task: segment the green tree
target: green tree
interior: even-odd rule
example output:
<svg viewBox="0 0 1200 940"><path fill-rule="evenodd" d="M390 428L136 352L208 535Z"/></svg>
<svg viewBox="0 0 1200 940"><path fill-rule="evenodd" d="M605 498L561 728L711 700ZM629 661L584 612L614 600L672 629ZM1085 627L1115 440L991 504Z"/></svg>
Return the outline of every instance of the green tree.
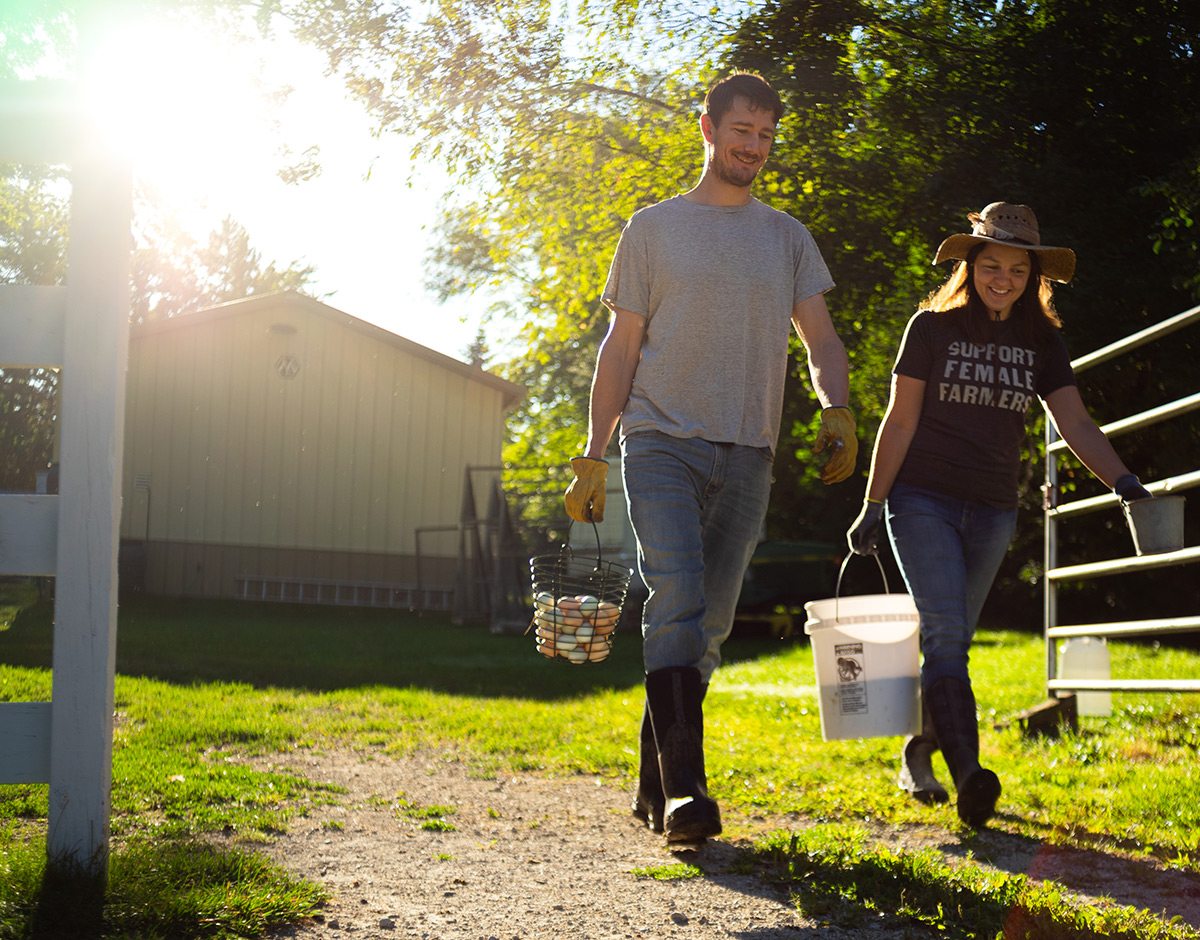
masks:
<svg viewBox="0 0 1200 940"><path fill-rule="evenodd" d="M60 173L51 167L0 166L0 284L55 286L65 282L66 260L67 205L59 192L64 184ZM53 457L58 385L58 371L40 365L23 363L0 368L0 490L31 492L36 489L38 474L48 469Z"/></svg>
<svg viewBox="0 0 1200 940"><path fill-rule="evenodd" d="M61 191L66 187L61 171L42 166L22 166L0 164L0 284L7 283L48 286L63 283L65 279L68 209Z"/></svg>
<svg viewBox="0 0 1200 940"><path fill-rule="evenodd" d="M1200 34L1200 11L1162 0L1129 3L1064 0L995 4L955 0L920 4L866 0L850 5L798 0L770 4L738 30L731 63L760 69L782 87L802 123L797 134L784 138L776 157L815 197L804 204L840 286L829 300L850 343L866 441L871 441L885 385L878 349L895 350L895 334L926 292L945 276L927 263L939 239L963 228L965 212L997 199L1030 203L1039 211L1045 241L1073 246L1080 258L1077 278L1056 293L1069 347L1079 355L1189 307L1197 298L1197 232L1189 225L1198 208L1197 170L1200 166L1200 90L1195 51ZM1195 330L1126 362L1082 375L1083 396L1101 422L1150 407L1192 391ZM1191 470L1200 441L1193 423L1174 436L1120 438L1119 449L1145 479ZM1040 529L1027 524L1002 576L1010 595L1028 598L1019 582L1040 566ZM1041 505L1041 447L1032 446L1022 501L1030 515ZM1084 495L1101 489L1086 473L1069 470L1066 484ZM1067 541L1087 542L1096 531L1072 525ZM805 501L804 488L784 488L779 497Z"/></svg>
<svg viewBox="0 0 1200 940"><path fill-rule="evenodd" d="M164 199L142 192L135 198L130 312L135 321L171 316L251 294L282 289L305 290L315 269L310 265L265 263L244 228L229 218L200 245L174 219ZM1 164L0 169L0 284L53 286L66 284L69 225L69 171L66 167ZM59 371L36 364L5 365L0 361L0 489L33 491L39 471L46 471L53 459ZM0 6L0 81L14 81L32 76L70 74L79 4L60 0L12 0ZM180 11L217 18L241 4L154 4L140 4L144 12ZM284 171L299 180L306 172L294 167Z"/></svg>
<svg viewBox="0 0 1200 940"><path fill-rule="evenodd" d="M522 350L497 368L529 392L512 417L505 457L520 485L533 485L580 448L586 429L587 398L597 347L609 323L599 298L619 234L633 211L691 186L704 159L696 121L703 90L703 44L690 43L687 56L672 47L687 30L686 16L677 24L680 34L640 29L639 21L622 10L581 8L573 19L568 8L549 3L496 4L482 0L440 0L425 8L422 17L370 3L348 4L344 10L302 1L284 7L298 35L325 48L331 65L377 119L381 132L412 135L414 158L439 160L459 178L429 259L429 285L443 297L485 289L505 298L492 312L491 328L506 336L500 346ZM561 514L561 499L551 499L546 511Z"/></svg>
<svg viewBox="0 0 1200 940"><path fill-rule="evenodd" d="M53 455L54 428L57 417L57 373L48 368L0 368L0 455L0 491L33 492L37 488L38 474L49 470Z"/></svg>
<svg viewBox="0 0 1200 940"><path fill-rule="evenodd" d="M17 79L26 76L44 62L50 52L67 57L74 46L74 5L54 0L8 0L0 8L0 81Z"/></svg>
<svg viewBox="0 0 1200 940"><path fill-rule="evenodd" d="M298 262L281 267L274 262L263 263L261 252L252 247L247 230L231 218L226 216L219 228L210 233L205 244L198 243L172 216L142 202L145 210L135 215L135 247L132 258L132 316L135 322L169 317L255 294L287 289L303 291L309 284L316 267Z"/></svg>

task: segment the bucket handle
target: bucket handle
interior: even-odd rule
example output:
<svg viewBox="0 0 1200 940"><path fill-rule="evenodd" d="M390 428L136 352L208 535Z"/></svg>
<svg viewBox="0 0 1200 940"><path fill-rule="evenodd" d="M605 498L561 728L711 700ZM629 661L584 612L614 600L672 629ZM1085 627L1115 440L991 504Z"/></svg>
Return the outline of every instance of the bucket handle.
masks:
<svg viewBox="0 0 1200 940"><path fill-rule="evenodd" d="M564 540L560 547L559 552L560 558L565 556L570 557L575 557L575 551L571 548L570 541L571 529L574 523L574 520L569 519L567 529L564 536ZM597 524L593 520L590 524L593 530L596 543L596 560L598 566L603 559Z"/></svg>
<svg viewBox="0 0 1200 940"><path fill-rule="evenodd" d="M840 590L842 579L848 563L855 554L851 551L843 560L839 569L835 592L835 622L839 620L838 604L840 599ZM885 594L890 592L885 571L881 561L876 553L872 553L871 556L876 562L883 582Z"/></svg>

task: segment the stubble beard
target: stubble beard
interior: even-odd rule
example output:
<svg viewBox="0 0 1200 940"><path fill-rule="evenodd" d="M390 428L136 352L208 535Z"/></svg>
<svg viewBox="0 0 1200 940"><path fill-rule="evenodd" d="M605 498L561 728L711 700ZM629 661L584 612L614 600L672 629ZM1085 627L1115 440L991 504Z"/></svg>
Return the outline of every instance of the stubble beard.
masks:
<svg viewBox="0 0 1200 940"><path fill-rule="evenodd" d="M756 164L752 167L746 167L735 161L720 158L714 153L712 160L712 169L718 180L728 185L743 188L749 188L757 177L761 164Z"/></svg>

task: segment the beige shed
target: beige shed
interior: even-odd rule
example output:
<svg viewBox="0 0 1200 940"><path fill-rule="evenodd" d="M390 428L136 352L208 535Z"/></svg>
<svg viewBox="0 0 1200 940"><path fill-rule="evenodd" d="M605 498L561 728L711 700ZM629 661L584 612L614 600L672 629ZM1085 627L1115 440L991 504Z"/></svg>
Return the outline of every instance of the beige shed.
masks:
<svg viewBox="0 0 1200 940"><path fill-rule="evenodd" d="M243 299L168 319L133 326L130 339L121 528L123 586L169 596L224 597L449 609L456 580L464 499L487 491L500 463L506 410L524 394L518 386L293 291Z"/></svg>

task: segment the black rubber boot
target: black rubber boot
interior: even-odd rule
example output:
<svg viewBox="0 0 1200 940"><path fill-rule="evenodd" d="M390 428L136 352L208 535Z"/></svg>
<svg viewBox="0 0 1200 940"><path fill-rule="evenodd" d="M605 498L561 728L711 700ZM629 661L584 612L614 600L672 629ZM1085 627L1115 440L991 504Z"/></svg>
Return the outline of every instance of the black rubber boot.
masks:
<svg viewBox="0 0 1200 940"><path fill-rule="evenodd" d="M949 799L948 792L937 779L932 768L932 755L939 748L927 706L923 706L921 734L906 737L902 750L898 786L918 801L925 804L944 803Z"/></svg>
<svg viewBox="0 0 1200 940"><path fill-rule="evenodd" d="M656 833L663 833L663 820L665 808L665 800L648 700L641 721L639 740L639 776L631 813Z"/></svg>
<svg viewBox="0 0 1200 940"><path fill-rule="evenodd" d="M647 700L657 747L664 799L663 829L669 845L696 845L722 832L718 804L707 795L703 747L703 717L702 704L704 689L698 669L687 667L658 670L647 675L645 681Z"/></svg>
<svg viewBox="0 0 1200 940"><path fill-rule="evenodd" d="M972 828L982 828L995 813L995 805L1001 793L1001 784L995 773L978 765L979 747L975 697L969 683L957 678L949 677L934 681L926 691L926 700L939 745L953 778L957 793L956 809L960 819Z"/></svg>
<svg viewBox="0 0 1200 940"><path fill-rule="evenodd" d="M649 706L647 699L640 726L639 743L639 772L638 783L631 809L632 814L656 833L662 833L664 827L665 797L663 792L662 781ZM702 703L708 689L708 684L704 682L701 686L701 699Z"/></svg>

